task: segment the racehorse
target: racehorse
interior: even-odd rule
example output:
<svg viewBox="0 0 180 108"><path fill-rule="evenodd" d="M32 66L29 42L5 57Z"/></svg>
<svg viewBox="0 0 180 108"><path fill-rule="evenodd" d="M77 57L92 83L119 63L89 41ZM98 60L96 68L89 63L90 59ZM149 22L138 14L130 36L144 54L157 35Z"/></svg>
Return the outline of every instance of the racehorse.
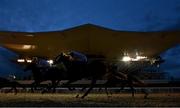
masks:
<svg viewBox="0 0 180 108"><path fill-rule="evenodd" d="M117 76L118 72L116 75L113 75L107 79L107 81L104 85L105 90L108 97L108 93L109 95L107 88L111 86L119 86L121 87L120 91L121 90L125 89L123 88L127 86L128 87L131 89L132 97L134 97L135 91L134 87L135 83L142 85L145 85L143 81L139 80L140 79L135 76L131 74L127 74L126 77L121 77ZM143 97L147 97L148 93L146 92L142 92L146 95ZM111 92L110 94L112 94Z"/></svg>
<svg viewBox="0 0 180 108"><path fill-rule="evenodd" d="M66 76L66 77L62 78L68 80L68 82L63 85L66 85L71 84L73 82L80 80L84 78L92 80L91 81L91 83L89 88L81 98L82 98L86 97L89 93L94 87L96 83L97 80L102 78L106 73L107 75L107 70L106 65L104 61L95 60L87 63L81 63L77 61L70 61L68 57L64 56L63 55L64 54L59 55L59 57L57 57L56 62L56 63L61 62L65 65L67 69Z"/></svg>
<svg viewBox="0 0 180 108"><path fill-rule="evenodd" d="M133 69L128 68L124 70L120 70L124 72L119 72L119 71L116 65L111 65L109 71L111 71L109 75L106 76L107 81L106 82L104 85L105 90L108 97L109 92L108 94L108 92L107 88L110 86L119 86L122 88L119 90L123 90L125 86L129 87L132 93L132 97L134 97L135 91L134 86L137 85L145 86L146 85L141 79L140 81L140 77L149 76L148 74L142 73L142 69L149 66L150 64L150 62L145 63L143 66L140 66L136 68L131 68ZM142 91L144 94L144 98L148 98L147 97L149 93L149 91L145 89L142 89ZM98 89L100 90L103 88Z"/></svg>
<svg viewBox="0 0 180 108"><path fill-rule="evenodd" d="M24 71L31 70L32 72L33 77L34 81L31 85L31 92L34 92L34 88L35 90L38 88L35 88L39 85L40 85L41 82L50 80L51 81L51 85L46 88L49 90L52 88L53 88L53 94L55 91L55 89L61 79L61 76L64 76L60 73L63 73L61 72L66 70L55 68L57 67L38 67L38 65L34 62L33 64L33 62L25 68ZM42 91L42 93L46 92L44 91L46 90Z"/></svg>
<svg viewBox="0 0 180 108"><path fill-rule="evenodd" d="M107 81L104 83L102 87L99 88L99 91L102 90L103 86L104 88L108 98L109 96L109 92L112 96L112 93L108 91L108 87L116 86L120 86L122 88L119 90L123 90L125 86L131 87L130 88L132 93L132 97L134 97L135 90L134 87L134 83L138 83L139 84L144 85L144 82L139 79L138 77L133 74L134 73L139 73L136 71L140 71L138 70L133 70L136 72L129 73L125 73L127 74L120 72L118 72L115 66L111 65L110 67L112 67L108 70L110 71L109 73L105 75ZM83 91L87 88L85 87L80 90ZM148 94L146 92L145 94L146 98ZM75 96L78 97L79 97L79 95Z"/></svg>

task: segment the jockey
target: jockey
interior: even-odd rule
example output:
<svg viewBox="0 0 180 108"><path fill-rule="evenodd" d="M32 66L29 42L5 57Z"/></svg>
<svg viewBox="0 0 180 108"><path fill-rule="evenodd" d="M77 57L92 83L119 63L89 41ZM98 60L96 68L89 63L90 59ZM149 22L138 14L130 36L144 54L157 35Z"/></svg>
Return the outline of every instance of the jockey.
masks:
<svg viewBox="0 0 180 108"><path fill-rule="evenodd" d="M87 62L87 57L83 54L79 52L75 51L72 51L68 54L72 56L74 60L83 62Z"/></svg>
<svg viewBox="0 0 180 108"><path fill-rule="evenodd" d="M72 59L74 61L76 61L82 63L87 63L87 57L83 54L79 52L75 51L71 51L68 55L72 56L69 58Z"/></svg>
<svg viewBox="0 0 180 108"><path fill-rule="evenodd" d="M50 65L47 61L47 60L40 58L38 58L38 65L37 63L38 67L42 67L47 68L45 67L50 67Z"/></svg>
<svg viewBox="0 0 180 108"><path fill-rule="evenodd" d="M69 60L72 64L76 64L72 66L75 66L75 68L78 64L79 66L82 65L80 66L87 64L87 57L83 54L79 52L75 51L73 51L66 53L62 52L57 58L56 56L55 63L57 68L66 72L67 70L66 64L65 66L64 63L60 62L59 61L60 56L66 57L68 61Z"/></svg>

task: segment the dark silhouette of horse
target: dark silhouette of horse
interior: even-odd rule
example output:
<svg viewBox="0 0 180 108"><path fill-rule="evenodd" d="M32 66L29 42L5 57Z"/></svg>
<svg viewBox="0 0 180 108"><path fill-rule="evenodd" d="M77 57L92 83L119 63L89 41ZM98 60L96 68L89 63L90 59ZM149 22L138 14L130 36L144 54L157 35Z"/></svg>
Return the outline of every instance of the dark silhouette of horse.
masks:
<svg viewBox="0 0 180 108"><path fill-rule="evenodd" d="M0 89L7 87L11 87L12 88L5 92L8 93L14 90L14 94L17 94L18 90L17 92L17 87L20 87L24 89L26 88L21 84L15 81L12 81L5 78L0 77Z"/></svg>
<svg viewBox="0 0 180 108"><path fill-rule="evenodd" d="M35 63L37 62L33 62L25 68L24 71L31 70L32 72L33 77L34 81L31 85L31 92L34 92L34 89L37 90L37 86L39 86L41 82L50 80L51 82L51 86L50 84L47 88L49 91L52 87L53 88L53 92L55 92L55 89L59 82L62 78L63 75L62 74L61 75L62 71L66 71L62 69L62 70L55 67L37 67L39 66ZM43 93L46 91L41 92Z"/></svg>
<svg viewBox="0 0 180 108"><path fill-rule="evenodd" d="M106 73L107 75L106 65L104 61L96 60L91 61L87 63L83 63L76 61L71 61L67 58L69 57L63 56L62 54L58 56L55 61L56 61L56 63L62 62L66 67L67 68L66 77L62 78L68 80L68 82L63 85L67 85L71 84L71 83L85 78L86 79L90 79L91 81L90 87L89 88L81 98L83 98L88 95L89 92L93 89L95 85L97 80L102 78Z"/></svg>
<svg viewBox="0 0 180 108"><path fill-rule="evenodd" d="M134 87L136 82L137 84L141 85L145 85L143 81L142 81L138 78L137 77L132 75L128 75L120 73L112 74L113 73L109 74L109 75L106 82L100 87L98 91L99 91L103 90L101 89L104 88L106 93L107 97L110 97L109 94L112 95L112 94L109 90L108 92L108 87L121 87L121 90L120 88L119 92L123 90L125 86L126 87L129 87L131 91L132 95L132 97L134 97L135 91ZM144 89L142 91L144 94L144 98L148 98L147 97L149 94L148 90ZM80 91L84 91L86 88L87 87L83 87ZM77 99L79 96L79 94L77 94L76 97Z"/></svg>
<svg viewBox="0 0 180 108"><path fill-rule="evenodd" d="M132 95L133 98L135 93L134 85L135 87L135 83L142 85L146 85L143 83L144 82L140 80L135 76L129 74L128 73L126 78L119 77L114 75L110 77L109 78L105 84L104 83L104 87L106 91L107 97L108 95L108 93L107 88L113 86L120 86L121 88L119 91L123 90L125 86L126 87L129 87L131 91ZM145 95L147 95L146 92Z"/></svg>
<svg viewBox="0 0 180 108"><path fill-rule="evenodd" d="M106 93L109 98L109 93L112 94L112 93L108 91L108 87L112 87L119 86L122 88L119 90L123 90L126 86L130 87L132 93L132 97L134 97L135 90L134 87L134 83L138 83L139 84L144 85L144 84L138 77L134 75L135 72L136 74L138 70L133 70L135 71L130 73L126 73L118 72L117 70L117 66L113 65L110 65L109 68L108 72L109 70L110 72L105 75L106 80L108 80L102 85L103 86L99 88L99 91L101 91L104 86L104 88ZM87 88L85 87L80 90L83 91ZM79 97L79 95L75 96L78 97Z"/></svg>
<svg viewBox="0 0 180 108"><path fill-rule="evenodd" d="M119 86L122 88L118 91L120 91L124 89L124 87L129 87L132 93L132 97L134 97L135 91L134 86L137 85L145 86L146 85L141 79L140 81L140 77L143 77L147 75L143 73L142 74L141 69L146 67L149 66L149 63L145 63L147 64L143 64L145 65L139 68L127 69L123 71L125 72L119 72L119 71L116 65L111 65L109 71L111 71L109 75L108 73L107 77L106 75L107 81L104 85L105 90L108 97L108 93L109 95L107 88L110 87L115 86ZM145 98L147 98L148 94L149 94L147 89L146 91L145 89L141 91L145 94L144 97ZM101 87L100 90L102 89Z"/></svg>
<svg viewBox="0 0 180 108"><path fill-rule="evenodd" d="M61 86L66 86L76 81L83 79L90 79L91 81L90 87L89 88L81 98L83 98L88 95L88 94L94 87L96 83L96 81L101 79L107 74L111 74L117 77L119 74L122 79L122 74L121 74L111 71L107 71L107 63L106 65L105 61L99 60L93 60L86 63L84 63L77 61L70 61L68 57L63 55L64 54L60 54L60 55L56 57L54 64L57 65L61 64L65 66L66 69L62 69L62 71L60 67L60 71L57 67L51 67L53 68L46 69L42 72L37 66L37 64L33 63L28 67L27 66L26 70L31 69L35 80L33 84L32 85L36 87L38 85L43 81L51 80L52 82L52 87L54 87L54 91L56 87L60 80L69 80ZM123 86L124 85L128 85L131 88L132 92L132 96L134 96L134 93L133 82L138 82L139 80L133 76L132 77L133 73L129 74L127 74L127 78L125 80L119 79L115 82L121 82ZM113 81L115 80L110 78L105 85L111 84L111 86ZM132 71L135 73L136 75L136 71ZM128 69L127 72L129 72Z"/></svg>

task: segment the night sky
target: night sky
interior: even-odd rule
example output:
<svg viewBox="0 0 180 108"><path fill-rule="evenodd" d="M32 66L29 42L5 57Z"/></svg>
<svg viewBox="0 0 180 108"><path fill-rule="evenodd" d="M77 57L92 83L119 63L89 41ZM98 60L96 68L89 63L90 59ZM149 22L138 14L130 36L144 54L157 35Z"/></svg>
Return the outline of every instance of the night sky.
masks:
<svg viewBox="0 0 180 108"><path fill-rule="evenodd" d="M22 31L31 32L50 31L54 31L67 29L76 26L88 23L99 25L109 28L117 30L134 31L159 31L176 30L180 30L180 0L0 0L0 31ZM162 54L165 59L166 59L166 63L161 67L175 77L180 77L180 46L176 46L178 47L173 48ZM8 59L9 58L16 56L15 54L6 50L2 48L0 50L0 60L5 62L0 64L0 68L4 68L1 70L1 74L7 72L11 73L12 71L17 72L21 72L15 68L17 68L17 65L12 66ZM10 55L7 57L5 56Z"/></svg>

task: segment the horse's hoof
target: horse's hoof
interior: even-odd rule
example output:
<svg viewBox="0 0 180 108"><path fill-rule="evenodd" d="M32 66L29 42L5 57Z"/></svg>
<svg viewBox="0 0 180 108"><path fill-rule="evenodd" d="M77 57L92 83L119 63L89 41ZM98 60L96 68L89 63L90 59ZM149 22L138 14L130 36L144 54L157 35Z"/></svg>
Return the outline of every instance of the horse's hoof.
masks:
<svg viewBox="0 0 180 108"><path fill-rule="evenodd" d="M75 98L79 98L79 94L75 96L77 97Z"/></svg>
<svg viewBox="0 0 180 108"><path fill-rule="evenodd" d="M147 99L148 97L148 95L146 95L145 94L144 99Z"/></svg>
<svg viewBox="0 0 180 108"><path fill-rule="evenodd" d="M85 97L86 96L82 96L81 99L84 99Z"/></svg>

